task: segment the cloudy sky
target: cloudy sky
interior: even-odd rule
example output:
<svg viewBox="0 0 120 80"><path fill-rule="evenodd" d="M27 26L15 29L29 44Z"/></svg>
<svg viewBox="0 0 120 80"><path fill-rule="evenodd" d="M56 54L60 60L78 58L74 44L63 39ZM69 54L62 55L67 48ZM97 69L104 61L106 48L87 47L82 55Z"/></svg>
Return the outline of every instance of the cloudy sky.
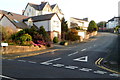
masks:
<svg viewBox="0 0 120 80"><path fill-rule="evenodd" d="M19 13L17 14L22 14L22 10L24 10L28 2L38 4L42 3L40 2L43 1L47 1L51 4L53 4L57 3L61 9L65 16L66 20L70 19L68 18L70 17L74 17L82 19L83 18L88 17L90 21L91 20L95 20L97 22L102 21L106 21L114 17L114 16L118 16L118 3L120 0L1 0L0 3L0 10L5 10L10 12Z"/></svg>

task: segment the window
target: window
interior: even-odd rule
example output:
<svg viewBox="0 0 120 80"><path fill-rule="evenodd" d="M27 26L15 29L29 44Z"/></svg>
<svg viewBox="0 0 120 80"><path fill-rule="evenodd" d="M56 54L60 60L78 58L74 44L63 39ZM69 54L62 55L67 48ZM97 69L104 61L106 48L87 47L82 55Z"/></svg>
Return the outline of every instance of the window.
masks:
<svg viewBox="0 0 120 80"><path fill-rule="evenodd" d="M59 22L57 21L53 21L54 25L54 26L59 27Z"/></svg>
<svg viewBox="0 0 120 80"><path fill-rule="evenodd" d="M31 12L31 9L29 9L29 12Z"/></svg>
<svg viewBox="0 0 120 80"><path fill-rule="evenodd" d="M27 16L29 16L29 13L27 13Z"/></svg>
<svg viewBox="0 0 120 80"><path fill-rule="evenodd" d="M29 27L33 26L33 22L31 18L29 19L28 20L28 26L31 26Z"/></svg>
<svg viewBox="0 0 120 80"><path fill-rule="evenodd" d="M20 22L15 19L14 20L14 21L14 22L18 23Z"/></svg>

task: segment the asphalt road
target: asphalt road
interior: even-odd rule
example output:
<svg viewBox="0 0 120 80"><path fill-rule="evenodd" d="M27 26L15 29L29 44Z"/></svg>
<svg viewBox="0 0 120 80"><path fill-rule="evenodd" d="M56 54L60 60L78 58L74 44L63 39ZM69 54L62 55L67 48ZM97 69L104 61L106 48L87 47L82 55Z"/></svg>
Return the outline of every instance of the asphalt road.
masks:
<svg viewBox="0 0 120 80"><path fill-rule="evenodd" d="M117 39L117 35L109 33L99 33L99 36L95 37L92 38L91 41L89 41L85 43L81 43L64 47L56 47L62 49L60 50L46 53L35 56L21 58L13 59L3 59L2 62L2 75L0 75L1 76L4 78L12 78L16 79L21 78L90 78L92 79L105 78L103 79L108 78L112 80L117 80L119 77L119 75L115 73L113 73L107 70L101 68L96 65L96 62L99 61L100 58L104 58L109 55L110 55L111 47L109 46L112 46L114 41Z"/></svg>

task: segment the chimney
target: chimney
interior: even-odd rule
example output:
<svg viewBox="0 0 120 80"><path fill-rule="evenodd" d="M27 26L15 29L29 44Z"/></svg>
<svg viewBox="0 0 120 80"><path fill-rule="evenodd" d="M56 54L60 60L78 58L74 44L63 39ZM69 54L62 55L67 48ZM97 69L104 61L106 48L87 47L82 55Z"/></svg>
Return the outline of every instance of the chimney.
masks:
<svg viewBox="0 0 120 80"><path fill-rule="evenodd" d="M24 11L26 10L22 10L22 14L24 14Z"/></svg>
<svg viewBox="0 0 120 80"><path fill-rule="evenodd" d="M44 0L45 1L41 1L41 5L42 4L47 2Z"/></svg>

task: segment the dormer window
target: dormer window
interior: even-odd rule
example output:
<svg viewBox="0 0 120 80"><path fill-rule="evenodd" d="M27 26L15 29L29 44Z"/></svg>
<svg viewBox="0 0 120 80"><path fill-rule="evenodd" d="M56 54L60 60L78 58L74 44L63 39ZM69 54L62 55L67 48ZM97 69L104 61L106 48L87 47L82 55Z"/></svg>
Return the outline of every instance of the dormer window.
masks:
<svg viewBox="0 0 120 80"><path fill-rule="evenodd" d="M28 26L32 27L33 26L33 22L31 18L29 19L28 20Z"/></svg>

